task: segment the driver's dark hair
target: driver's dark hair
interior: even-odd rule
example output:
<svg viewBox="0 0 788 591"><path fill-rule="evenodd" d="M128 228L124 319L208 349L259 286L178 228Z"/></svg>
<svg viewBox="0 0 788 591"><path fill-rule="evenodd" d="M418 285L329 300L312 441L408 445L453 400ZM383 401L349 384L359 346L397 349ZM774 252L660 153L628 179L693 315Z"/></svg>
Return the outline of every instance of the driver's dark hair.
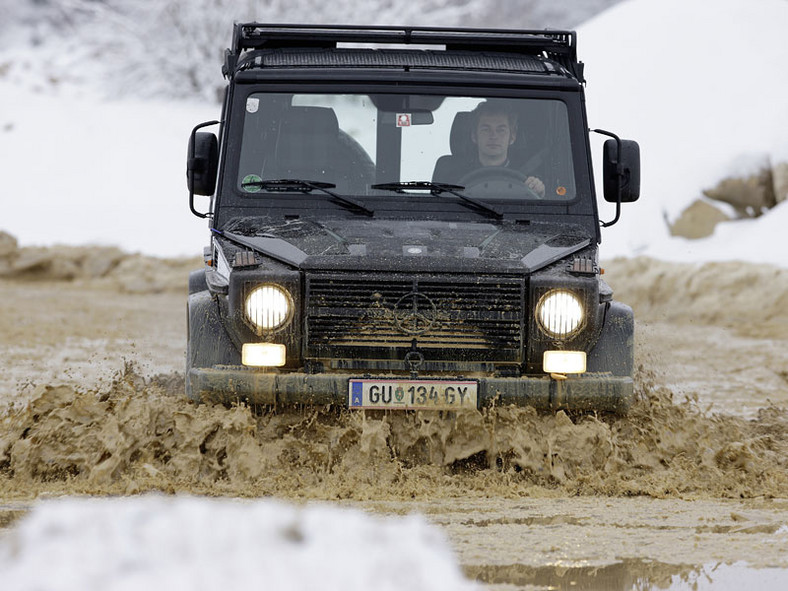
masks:
<svg viewBox="0 0 788 591"><path fill-rule="evenodd" d="M517 114L506 101L491 99L479 103L472 111L472 122L473 120L472 132L476 133L479 121L482 115L506 115L512 133L517 134L518 118Z"/></svg>

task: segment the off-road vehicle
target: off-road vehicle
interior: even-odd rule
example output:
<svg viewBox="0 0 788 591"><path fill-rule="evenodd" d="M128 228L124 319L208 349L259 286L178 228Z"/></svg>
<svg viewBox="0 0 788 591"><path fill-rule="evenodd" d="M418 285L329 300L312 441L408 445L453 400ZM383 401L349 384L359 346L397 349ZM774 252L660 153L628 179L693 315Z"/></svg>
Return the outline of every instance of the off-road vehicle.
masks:
<svg viewBox="0 0 788 591"><path fill-rule="evenodd" d="M197 400L245 400L257 404L334 404L356 409L461 409L493 404L623 412L633 397L633 315L630 308L614 300L599 267L600 227L618 221L621 203L639 198L639 150L637 144L604 131L603 162L604 199L617 204L615 219L600 223L593 179L582 62L578 62L575 32L382 27L273 25L235 24L232 47L226 53L223 72L228 82L220 120L197 125L189 140L187 174L191 212L209 220L210 245L205 251L205 267L190 274L188 303L187 394ZM218 124L218 136L199 129ZM200 206L194 195L211 196Z"/></svg>

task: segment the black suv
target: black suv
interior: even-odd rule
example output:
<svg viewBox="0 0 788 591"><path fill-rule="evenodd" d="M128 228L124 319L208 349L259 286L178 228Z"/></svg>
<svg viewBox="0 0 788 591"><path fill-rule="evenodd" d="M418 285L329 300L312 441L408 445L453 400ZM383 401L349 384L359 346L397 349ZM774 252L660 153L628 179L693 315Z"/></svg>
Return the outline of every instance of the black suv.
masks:
<svg viewBox="0 0 788 591"><path fill-rule="evenodd" d="M621 203L637 200L639 192L639 148L605 131L603 180L605 200L617 203L615 220L599 222L584 101L583 64L577 60L575 32L382 27L237 24L222 72L228 80L221 120L197 125L190 138L187 171L191 212L209 220L211 237L204 268L190 275L188 305L187 394L194 399L275 403L336 404L358 409L460 409L495 404L625 412L633 397L633 316L630 308L613 300L611 288L601 279L598 255L601 227L618 221ZM212 196L206 213L196 208L194 194ZM218 124L218 136L198 129Z"/></svg>

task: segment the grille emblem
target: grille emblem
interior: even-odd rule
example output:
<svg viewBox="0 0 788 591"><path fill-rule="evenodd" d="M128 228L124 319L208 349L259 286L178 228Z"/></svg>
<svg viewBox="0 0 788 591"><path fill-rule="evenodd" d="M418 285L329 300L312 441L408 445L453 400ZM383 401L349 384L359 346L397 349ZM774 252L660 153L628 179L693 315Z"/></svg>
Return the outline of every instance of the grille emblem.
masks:
<svg viewBox="0 0 788 591"><path fill-rule="evenodd" d="M407 294L398 300L394 307L394 321L397 328L406 334L415 335L423 334L435 326L437 322L437 308L431 299L425 295L414 291Z"/></svg>

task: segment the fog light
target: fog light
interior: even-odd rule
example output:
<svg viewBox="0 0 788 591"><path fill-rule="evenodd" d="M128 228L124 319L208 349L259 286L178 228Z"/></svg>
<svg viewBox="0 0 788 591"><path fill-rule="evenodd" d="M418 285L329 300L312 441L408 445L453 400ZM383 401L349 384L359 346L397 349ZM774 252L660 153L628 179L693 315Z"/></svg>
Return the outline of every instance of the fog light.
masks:
<svg viewBox="0 0 788 591"><path fill-rule="evenodd" d="M242 361L243 365L255 367L280 367L286 364L286 348L284 344L261 343L244 343L242 349Z"/></svg>
<svg viewBox="0 0 788 591"><path fill-rule="evenodd" d="M561 351L553 350L551 351L545 351L543 357L543 369L546 373L567 374L585 373L586 369L586 353L583 351Z"/></svg>

